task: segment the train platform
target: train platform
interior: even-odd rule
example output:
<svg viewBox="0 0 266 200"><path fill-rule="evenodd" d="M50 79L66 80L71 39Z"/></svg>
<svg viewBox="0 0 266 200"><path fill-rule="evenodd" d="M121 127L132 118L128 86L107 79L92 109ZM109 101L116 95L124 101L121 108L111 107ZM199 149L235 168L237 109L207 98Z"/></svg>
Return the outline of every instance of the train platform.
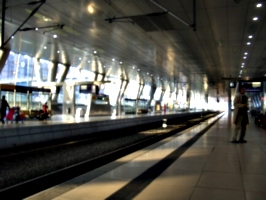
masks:
<svg viewBox="0 0 266 200"><path fill-rule="evenodd" d="M68 181L26 198L27 200L52 199L56 200L107 199L117 199L164 200L168 199L189 200L218 200L222 199L247 200L264 200L266 195L266 130L255 125L251 116L246 135L247 143L236 144L230 143L230 137L234 129L231 113L223 113L215 118L183 131L178 134L153 145L116 160L113 162L77 177Z"/></svg>
<svg viewBox="0 0 266 200"><path fill-rule="evenodd" d="M94 116L86 118L82 117L74 117L70 115L53 115L50 119L43 121L38 120L30 119L16 123L17 122L8 121L4 124L0 125L0 149L6 149L41 143L44 142L54 141L60 139L73 137L85 135L130 127L134 126L143 125L150 123L162 123L163 120L169 120L189 116L196 116L200 117L205 112L199 111L192 111L190 112L168 112L143 114L131 115L124 115L102 116ZM207 110L205 113L209 113Z"/></svg>

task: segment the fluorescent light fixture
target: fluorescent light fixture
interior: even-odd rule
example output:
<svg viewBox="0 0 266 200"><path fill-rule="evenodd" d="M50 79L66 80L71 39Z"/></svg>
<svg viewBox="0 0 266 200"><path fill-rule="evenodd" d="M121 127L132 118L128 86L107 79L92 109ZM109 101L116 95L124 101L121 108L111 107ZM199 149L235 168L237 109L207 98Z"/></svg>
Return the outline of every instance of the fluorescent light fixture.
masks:
<svg viewBox="0 0 266 200"><path fill-rule="evenodd" d="M250 38L250 39L254 37L251 35L249 35L248 38Z"/></svg>
<svg viewBox="0 0 266 200"><path fill-rule="evenodd" d="M262 5L263 4L259 3L255 6L259 8L260 7L262 7Z"/></svg>
<svg viewBox="0 0 266 200"><path fill-rule="evenodd" d="M250 45L251 43L252 42L247 42L247 45Z"/></svg>
<svg viewBox="0 0 266 200"><path fill-rule="evenodd" d="M258 19L258 17L254 17L253 20L253 21L257 21Z"/></svg>

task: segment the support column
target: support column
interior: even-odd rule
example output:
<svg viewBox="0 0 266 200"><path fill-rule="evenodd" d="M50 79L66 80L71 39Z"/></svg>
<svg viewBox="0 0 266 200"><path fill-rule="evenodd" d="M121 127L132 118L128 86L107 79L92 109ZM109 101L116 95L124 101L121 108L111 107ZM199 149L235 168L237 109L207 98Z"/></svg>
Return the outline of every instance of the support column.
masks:
<svg viewBox="0 0 266 200"><path fill-rule="evenodd" d="M226 81L226 83L228 91L227 94L228 92L228 112L232 111L231 110L232 104L232 96L231 91L230 82Z"/></svg>
<svg viewBox="0 0 266 200"><path fill-rule="evenodd" d="M65 66L64 64L65 68L61 76L60 78L59 76L59 80L58 83L62 83L64 82L69 71L70 65L71 64L65 64ZM57 103L58 95L60 92L62 88L62 86L60 85L58 86L56 86L56 92L51 99L52 101L56 101Z"/></svg>
<svg viewBox="0 0 266 200"><path fill-rule="evenodd" d="M124 82L123 78L122 80L121 78L121 82L119 91L116 102L116 115L120 115L121 113L121 98L122 90Z"/></svg>
<svg viewBox="0 0 266 200"><path fill-rule="evenodd" d="M58 68L58 62L57 61L53 61L52 64L52 66L50 70L51 70L49 74L50 76L48 78L48 82L55 82L56 80L56 76Z"/></svg>
<svg viewBox="0 0 266 200"><path fill-rule="evenodd" d="M263 86L263 90L262 95L263 93L262 102L262 107L263 113L265 116L266 112L266 98L265 100L266 94L266 82L264 82L266 81L262 82Z"/></svg>
<svg viewBox="0 0 266 200"><path fill-rule="evenodd" d="M0 74L1 72L4 67L10 52L10 50L8 49L1 49L0 52Z"/></svg>
<svg viewBox="0 0 266 200"><path fill-rule="evenodd" d="M148 102L147 103L148 109L150 107L151 103L151 102L154 98L154 95L156 91L157 87L154 81L154 79L152 79L152 83L150 93L150 98Z"/></svg>
<svg viewBox="0 0 266 200"><path fill-rule="evenodd" d="M144 88L144 84L140 83L139 82L139 87L136 100L135 102L135 106L136 112L137 113L138 104L139 100Z"/></svg>

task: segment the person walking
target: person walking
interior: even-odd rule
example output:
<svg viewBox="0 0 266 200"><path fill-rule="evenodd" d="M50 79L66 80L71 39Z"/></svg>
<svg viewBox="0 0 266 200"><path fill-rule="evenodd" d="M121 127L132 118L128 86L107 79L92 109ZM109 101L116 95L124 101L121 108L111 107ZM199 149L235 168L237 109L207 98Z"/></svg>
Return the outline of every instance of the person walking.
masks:
<svg viewBox="0 0 266 200"><path fill-rule="evenodd" d="M4 94L2 97L0 109L1 109L1 118L2 124L6 123L4 121L4 119L6 115L6 109L9 108L10 110L10 107L7 101L6 100Z"/></svg>
<svg viewBox="0 0 266 200"><path fill-rule="evenodd" d="M241 87L240 89L240 93L235 96L234 101L234 114L233 118L235 126L235 130L234 131L231 139L231 143L245 143L248 141L244 140L244 139L246 131L246 127L249 122L248 115L249 106L248 103L248 96L244 93L246 92L246 88L245 87ZM240 131L239 141L237 139L239 132Z"/></svg>

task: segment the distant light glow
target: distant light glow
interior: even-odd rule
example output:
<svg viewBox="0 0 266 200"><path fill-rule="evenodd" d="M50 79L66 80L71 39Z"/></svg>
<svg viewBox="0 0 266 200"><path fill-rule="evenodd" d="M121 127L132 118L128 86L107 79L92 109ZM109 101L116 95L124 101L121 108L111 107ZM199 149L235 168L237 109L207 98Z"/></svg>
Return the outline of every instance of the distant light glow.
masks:
<svg viewBox="0 0 266 200"><path fill-rule="evenodd" d="M259 3L255 6L259 8L260 7L262 7L262 5L263 4Z"/></svg>
<svg viewBox="0 0 266 200"><path fill-rule="evenodd" d="M114 57L112 60L113 61L115 61Z"/></svg>
<svg viewBox="0 0 266 200"><path fill-rule="evenodd" d="M57 52L58 53L60 53L59 49Z"/></svg>
<svg viewBox="0 0 266 200"><path fill-rule="evenodd" d="M121 65L123 62L120 62Z"/></svg>
<svg viewBox="0 0 266 200"><path fill-rule="evenodd" d="M57 35L53 35L53 38L57 38Z"/></svg>
<svg viewBox="0 0 266 200"><path fill-rule="evenodd" d="M253 38L253 36L251 35L249 35L248 38Z"/></svg>
<svg viewBox="0 0 266 200"><path fill-rule="evenodd" d="M36 32L38 29L39 28L35 28Z"/></svg>
<svg viewBox="0 0 266 200"><path fill-rule="evenodd" d="M97 51L92 52L95 54L97 54Z"/></svg>
<svg viewBox="0 0 266 200"><path fill-rule="evenodd" d="M88 5L87 9L90 14L94 13L94 7L93 9L92 5Z"/></svg>
<svg viewBox="0 0 266 200"><path fill-rule="evenodd" d="M248 52L243 53L246 55L248 55Z"/></svg>
<svg viewBox="0 0 266 200"><path fill-rule="evenodd" d="M247 42L247 45L250 45L251 43L252 42Z"/></svg>
<svg viewBox="0 0 266 200"><path fill-rule="evenodd" d="M242 58L246 59L248 57L245 56Z"/></svg>
<svg viewBox="0 0 266 200"><path fill-rule="evenodd" d="M254 17L253 20L253 21L257 21L258 19L258 17Z"/></svg>
<svg viewBox="0 0 266 200"><path fill-rule="evenodd" d="M45 47L44 45L44 49L47 49L46 45Z"/></svg>

